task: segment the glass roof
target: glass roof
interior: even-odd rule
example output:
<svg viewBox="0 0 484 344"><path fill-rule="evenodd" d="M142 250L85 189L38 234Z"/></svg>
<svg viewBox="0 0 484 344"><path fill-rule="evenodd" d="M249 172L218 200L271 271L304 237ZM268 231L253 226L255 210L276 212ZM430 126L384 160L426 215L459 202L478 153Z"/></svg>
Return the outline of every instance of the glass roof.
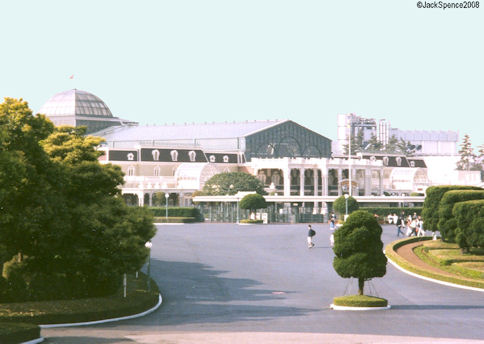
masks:
<svg viewBox="0 0 484 344"><path fill-rule="evenodd" d="M38 112L47 116L80 116L113 117L112 113L104 102L98 97L88 92L75 89L62 92L56 94L52 97L42 106Z"/></svg>

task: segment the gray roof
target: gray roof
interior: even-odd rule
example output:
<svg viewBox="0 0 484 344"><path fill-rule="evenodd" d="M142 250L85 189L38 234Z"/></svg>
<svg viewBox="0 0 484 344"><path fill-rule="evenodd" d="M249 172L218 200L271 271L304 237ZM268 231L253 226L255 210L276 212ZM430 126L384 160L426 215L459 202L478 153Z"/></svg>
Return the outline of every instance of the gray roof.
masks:
<svg viewBox="0 0 484 344"><path fill-rule="evenodd" d="M113 117L112 113L105 103L98 97L88 92L75 89L70 90L58 93L53 96L39 109L38 113L44 114L47 116L78 116L101 117Z"/></svg>
<svg viewBox="0 0 484 344"><path fill-rule="evenodd" d="M106 129L92 134L93 135L104 137L108 141L124 141L169 140L200 139L217 139L238 138L245 137L251 134L288 121L289 120L266 120L262 121L229 122L213 123L195 123L149 126L119 126Z"/></svg>

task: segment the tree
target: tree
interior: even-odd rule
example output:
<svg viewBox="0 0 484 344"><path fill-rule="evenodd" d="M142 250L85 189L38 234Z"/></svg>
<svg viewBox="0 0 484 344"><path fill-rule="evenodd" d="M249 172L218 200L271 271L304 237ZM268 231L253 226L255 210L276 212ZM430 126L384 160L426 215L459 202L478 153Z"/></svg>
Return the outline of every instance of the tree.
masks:
<svg viewBox="0 0 484 344"><path fill-rule="evenodd" d="M212 196L215 195L233 195L240 191L254 191L262 195L266 194L264 186L260 180L250 174L242 172L226 172L215 175L206 182L203 188L204 195Z"/></svg>
<svg viewBox="0 0 484 344"><path fill-rule="evenodd" d="M346 214L346 199L344 195L339 197L335 200L333 204L333 208L337 213L342 214ZM347 202L348 200L348 214L349 214L359 209L359 205L355 198L351 196L349 196Z"/></svg>
<svg viewBox="0 0 484 344"><path fill-rule="evenodd" d="M255 193L257 194L249 194L243 197L240 202L239 204L241 209L248 209L252 211L257 211L255 210L260 209L267 208L267 204L264 197L262 195Z"/></svg>
<svg viewBox="0 0 484 344"><path fill-rule="evenodd" d="M456 237L456 241L460 247L464 252L468 252L471 247L477 247L484 248L484 200L474 200L472 201L459 202L454 205L453 212L457 222Z"/></svg>
<svg viewBox="0 0 484 344"><path fill-rule="evenodd" d="M363 139L364 139L362 130L359 130L356 136L352 136L350 142L351 140L351 151L352 155L363 151L364 149ZM344 154L347 155L349 154L348 145L349 144L344 144L346 145L343 145Z"/></svg>
<svg viewBox="0 0 484 344"><path fill-rule="evenodd" d="M469 171L470 170L475 159L476 158L473 152L473 150L469 135L465 134L467 135L464 135L463 141L460 146L461 147L458 153L460 154L460 159L457 163L457 169L460 170L465 170Z"/></svg>
<svg viewBox="0 0 484 344"><path fill-rule="evenodd" d="M381 240L382 229L373 215L363 210L353 212L342 226L334 232L334 249L335 256L333 262L333 266L335 270L341 277L346 278L354 277L358 279L358 294L363 295L365 281L375 277L383 277L386 272L386 267L387 259L382 251L383 247L383 243Z"/></svg>
<svg viewBox="0 0 484 344"><path fill-rule="evenodd" d="M394 136L396 135L392 135L389 140L384 149L386 153L393 154L393 153L397 153L398 149L398 139Z"/></svg>
<svg viewBox="0 0 484 344"><path fill-rule="evenodd" d="M384 145L380 142L375 134L372 134L368 143L367 148L368 146L368 151L374 152L378 152L382 150L383 146Z"/></svg>

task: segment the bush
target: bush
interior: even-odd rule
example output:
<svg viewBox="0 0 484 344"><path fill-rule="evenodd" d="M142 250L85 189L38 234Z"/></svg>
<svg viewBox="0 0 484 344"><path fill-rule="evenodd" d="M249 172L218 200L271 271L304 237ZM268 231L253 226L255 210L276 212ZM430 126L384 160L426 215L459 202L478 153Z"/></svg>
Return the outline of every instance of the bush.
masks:
<svg viewBox="0 0 484 344"><path fill-rule="evenodd" d="M337 213L342 214L346 214L346 199L343 195L336 199L333 204L333 208ZM359 208L358 201L357 203L356 199L351 196L349 196L347 200L348 206L348 214L350 214L354 211L358 210Z"/></svg>
<svg viewBox="0 0 484 344"><path fill-rule="evenodd" d="M243 219L239 221L241 222L239 223L250 224L262 224L263 222L263 220L259 220L247 219Z"/></svg>
<svg viewBox="0 0 484 344"><path fill-rule="evenodd" d="M425 196L425 195L424 193L412 192L411 191L410 196Z"/></svg>
<svg viewBox="0 0 484 344"><path fill-rule="evenodd" d="M255 193L257 194L249 194L243 197L240 202L240 208L243 209L248 209L253 210L267 208L267 204L264 197L262 195Z"/></svg>
<svg viewBox="0 0 484 344"><path fill-rule="evenodd" d="M363 295L346 295L348 296L335 297L333 300L333 304L337 306L356 307L385 307L388 305L388 301L385 299L371 296Z"/></svg>
<svg viewBox="0 0 484 344"><path fill-rule="evenodd" d="M7 344L13 344L25 342L36 339L40 338L40 328L38 325L25 323L0 323L0 343Z"/></svg>
<svg viewBox="0 0 484 344"><path fill-rule="evenodd" d="M473 201L459 202L454 205L452 213L454 214L457 225L456 234L456 241L461 248L466 251L471 247L484 247L484 200L475 200Z"/></svg>
<svg viewBox="0 0 484 344"><path fill-rule="evenodd" d="M203 222L204 219L199 209L194 207L168 207L168 217L177 217L192 218L199 222ZM160 218L166 216L166 207L149 207L148 209L150 210L154 217Z"/></svg>
<svg viewBox="0 0 484 344"><path fill-rule="evenodd" d="M484 190L452 190L445 193L442 197L439 206L439 217L438 228L442 236L442 240L448 242L455 242L456 231L457 225L457 221L453 214L453 208L456 203L465 201L472 200L484 199Z"/></svg>
<svg viewBox="0 0 484 344"><path fill-rule="evenodd" d="M439 209L440 201L443 196L447 191L454 190L482 190L482 188L471 186L445 185L447 186L432 186L426 189L426 197L423 206L422 215L424 222L424 228L428 230L434 231L438 231L439 213Z"/></svg>
<svg viewBox="0 0 484 344"><path fill-rule="evenodd" d="M342 227L336 230L334 234L334 249L335 256L333 262L333 266L335 270L341 277L346 278L354 277L358 279L359 294L362 295L365 281L374 277L383 277L386 272L386 266L387 260L382 250L383 246L381 239L382 229L378 223L374 216L365 211L359 210L350 215Z"/></svg>
<svg viewBox="0 0 484 344"><path fill-rule="evenodd" d="M155 223L191 223L196 222L196 219L193 217L168 217L168 219L165 218L167 217L155 217L154 220Z"/></svg>

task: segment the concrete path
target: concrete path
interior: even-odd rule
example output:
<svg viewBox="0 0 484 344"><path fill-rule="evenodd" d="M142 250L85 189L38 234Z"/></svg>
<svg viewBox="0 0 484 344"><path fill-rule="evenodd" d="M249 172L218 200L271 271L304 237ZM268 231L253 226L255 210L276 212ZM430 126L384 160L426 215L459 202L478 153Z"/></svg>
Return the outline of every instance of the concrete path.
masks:
<svg viewBox="0 0 484 344"><path fill-rule="evenodd" d="M161 289L165 303L158 311L144 318L117 323L80 328L42 330L42 335L49 338L46 343L283 343L383 343L391 341L397 343L457 343L457 340L484 341L484 294L435 284L409 276L388 265L386 276L367 283L367 292L388 299L393 308L389 311L345 312L329 310L333 296L356 292L357 281L340 278L332 267L333 252L329 245L330 230L327 225L313 225L317 233L315 239L316 247L308 249L306 245L306 225L292 225L240 226L228 224L195 224L182 226L159 226L152 248L152 273ZM383 237L385 244L396 239L395 226L385 226Z"/></svg>

